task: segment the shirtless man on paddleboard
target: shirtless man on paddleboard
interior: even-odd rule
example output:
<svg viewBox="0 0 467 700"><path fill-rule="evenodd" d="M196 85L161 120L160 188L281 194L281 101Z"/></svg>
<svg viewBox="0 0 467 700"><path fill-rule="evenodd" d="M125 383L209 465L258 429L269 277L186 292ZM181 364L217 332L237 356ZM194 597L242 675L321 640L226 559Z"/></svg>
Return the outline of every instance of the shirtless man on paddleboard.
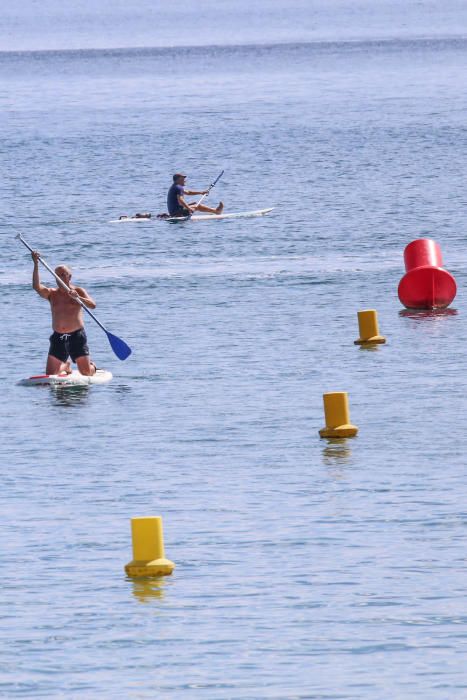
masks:
<svg viewBox="0 0 467 700"><path fill-rule="evenodd" d="M170 216L178 216L183 217L190 216L195 210L215 214L221 214L224 206L221 201L217 208L211 208L202 204L188 203L184 200L185 195L191 196L196 195L205 195L209 193L209 190L199 191L187 190L185 187L186 175L179 173L173 175L173 183L168 192L167 199L167 207Z"/></svg>
<svg viewBox="0 0 467 700"><path fill-rule="evenodd" d="M96 304L83 288L74 286L70 282L72 276L70 268L64 265L58 266L55 271L59 278L70 288L69 292L59 285L58 288L49 288L41 284L38 269L40 253L34 250L32 257L34 264L32 280L33 289L43 298L49 300L51 307L53 333L50 337L50 345L46 368L46 374L53 375L71 371L69 357L76 363L80 373L87 376L93 375L96 370L95 364L90 360L86 334L84 328L83 311L81 305L74 300L78 299L90 309L96 309Z"/></svg>

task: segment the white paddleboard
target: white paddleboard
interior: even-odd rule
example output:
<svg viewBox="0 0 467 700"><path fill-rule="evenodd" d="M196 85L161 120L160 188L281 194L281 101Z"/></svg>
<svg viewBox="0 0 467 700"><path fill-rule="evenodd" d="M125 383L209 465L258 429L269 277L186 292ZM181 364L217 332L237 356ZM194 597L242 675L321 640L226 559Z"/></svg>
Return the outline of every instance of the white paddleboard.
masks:
<svg viewBox="0 0 467 700"><path fill-rule="evenodd" d="M104 384L109 382L112 378L112 373L102 369L98 369L94 375L90 376L83 375L75 369L71 374L64 373L56 375L49 375L45 374L37 375L21 380L18 384L25 386L43 385L58 386L84 386L92 384Z"/></svg>
<svg viewBox="0 0 467 700"><path fill-rule="evenodd" d="M190 217L169 217L161 219L156 216L152 217L139 217L123 216L116 220L111 220L110 223L141 222L146 222L163 221L171 223L176 223L190 221L209 221L225 219L242 218L250 218L263 216L273 210L274 207L252 211L232 213L218 214L196 214Z"/></svg>

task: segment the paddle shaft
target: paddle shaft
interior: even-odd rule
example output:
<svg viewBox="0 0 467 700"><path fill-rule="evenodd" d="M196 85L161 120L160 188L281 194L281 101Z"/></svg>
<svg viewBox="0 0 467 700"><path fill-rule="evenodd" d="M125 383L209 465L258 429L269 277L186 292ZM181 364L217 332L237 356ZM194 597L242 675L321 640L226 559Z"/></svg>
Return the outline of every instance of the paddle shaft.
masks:
<svg viewBox="0 0 467 700"><path fill-rule="evenodd" d="M201 203L205 197L207 197L211 190L222 176L224 174L224 170L223 170L214 181L214 182L210 184L208 190L200 199L196 204L195 207L196 209Z"/></svg>
<svg viewBox="0 0 467 700"><path fill-rule="evenodd" d="M68 292L72 291L46 262L42 258L41 256L38 256L38 259L41 263L53 276L56 280L58 284ZM101 322L97 318L86 306L80 299L75 299L76 302L80 304L80 305L107 334L107 331ZM35 252L29 244L24 239L21 234L18 234L18 239L29 249L31 253Z"/></svg>

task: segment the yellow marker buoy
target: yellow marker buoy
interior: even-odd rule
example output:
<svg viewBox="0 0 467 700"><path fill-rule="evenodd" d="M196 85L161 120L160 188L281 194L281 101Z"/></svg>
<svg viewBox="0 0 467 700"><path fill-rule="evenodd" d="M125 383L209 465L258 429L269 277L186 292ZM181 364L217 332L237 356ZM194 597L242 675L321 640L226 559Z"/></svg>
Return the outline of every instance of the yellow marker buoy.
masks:
<svg viewBox="0 0 467 700"><path fill-rule="evenodd" d="M377 314L376 310L365 310L357 312L359 328L360 338L354 341L354 344L359 345L365 345L382 344L386 342L386 338L380 335L379 334Z"/></svg>
<svg viewBox="0 0 467 700"><path fill-rule="evenodd" d="M152 577L170 575L175 568L175 564L171 561L165 558L164 543L163 537L162 520L161 516L151 516L149 517L136 517L131 519L133 555L133 560L125 566L125 570L128 576L137 577Z"/></svg>
<svg viewBox="0 0 467 700"><path fill-rule="evenodd" d="M325 415L325 427L319 431L320 437L331 438L352 437L356 435L358 431L358 427L350 424L350 418L347 392L335 392L323 394L324 409Z"/></svg>

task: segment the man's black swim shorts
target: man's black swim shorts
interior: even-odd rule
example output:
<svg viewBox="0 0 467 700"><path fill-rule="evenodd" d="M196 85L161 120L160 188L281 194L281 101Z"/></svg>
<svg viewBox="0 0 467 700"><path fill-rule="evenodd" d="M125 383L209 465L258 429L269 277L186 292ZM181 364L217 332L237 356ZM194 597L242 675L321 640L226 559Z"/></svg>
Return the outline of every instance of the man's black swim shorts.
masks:
<svg viewBox="0 0 467 700"><path fill-rule="evenodd" d="M179 206L171 213L170 212L170 217L186 217L190 216L191 212L187 209Z"/></svg>
<svg viewBox="0 0 467 700"><path fill-rule="evenodd" d="M85 356L89 356L89 351L86 334L84 329L79 329L71 333L65 333L61 334L55 331L50 337L50 341L49 354L65 363L69 356L74 362L78 357Z"/></svg>

